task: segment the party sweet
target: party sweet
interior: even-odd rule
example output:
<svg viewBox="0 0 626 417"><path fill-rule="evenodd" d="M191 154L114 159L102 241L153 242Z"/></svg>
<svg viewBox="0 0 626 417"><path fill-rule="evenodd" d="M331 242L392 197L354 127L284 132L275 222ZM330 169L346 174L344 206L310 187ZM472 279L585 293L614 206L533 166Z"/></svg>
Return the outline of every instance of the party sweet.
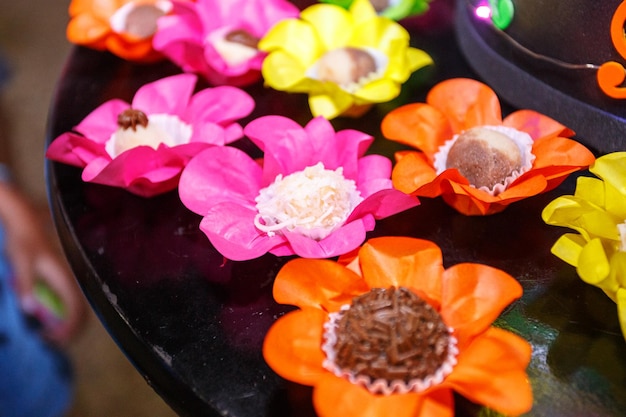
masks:
<svg viewBox="0 0 626 417"><path fill-rule="evenodd" d="M82 177L85 181L123 188L135 194L145 197L150 197L170 191L177 187L182 170L193 156L210 146L223 146L242 137L242 128L236 120L249 115L254 107L254 101L250 95L236 87L224 86L204 89L194 93L198 77L190 74L178 74L143 85L135 94L131 103L118 99L109 100L88 114L74 129L55 138L47 149L46 156L50 159L83 168Z"/></svg>
<svg viewBox="0 0 626 417"><path fill-rule="evenodd" d="M368 240L355 254L340 258L338 262L327 260L296 259L287 263L276 276L273 291L278 302L298 307L277 320L267 333L263 349L265 360L280 375L299 384L313 386L313 404L319 417L360 416L451 416L454 412L453 391L502 413L513 416L528 412L532 405L532 393L525 370L530 359L531 349L527 342L510 332L490 326L492 322L508 304L521 295L521 287L515 279L503 272L484 265L462 264L443 269L440 249L432 242L406 237L383 237Z"/></svg>

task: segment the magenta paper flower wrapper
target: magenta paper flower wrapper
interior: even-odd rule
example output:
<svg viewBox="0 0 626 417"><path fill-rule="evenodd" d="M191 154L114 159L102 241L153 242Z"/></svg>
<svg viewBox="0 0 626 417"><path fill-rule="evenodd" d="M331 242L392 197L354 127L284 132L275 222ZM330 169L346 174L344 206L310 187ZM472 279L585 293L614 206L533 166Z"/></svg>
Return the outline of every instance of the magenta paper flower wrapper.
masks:
<svg viewBox="0 0 626 417"><path fill-rule="evenodd" d="M242 127L236 120L248 116L254 108L254 100L245 92L235 87L226 86L204 89L194 94L197 76L189 74L180 74L155 81L139 88L130 103L117 98L107 101L91 112L70 132L64 133L53 140L45 154L49 159L83 168L82 177L83 181L123 188L137 195L149 197L169 191L177 187L180 175L184 167L193 156L211 146L222 146L242 137Z"/></svg>
<svg viewBox="0 0 626 417"><path fill-rule="evenodd" d="M207 149L192 159L181 175L179 190L181 201L192 211L203 216L200 227L213 245L224 257L233 260L244 260L257 258L268 252L278 256L296 255L308 258L327 258L347 253L358 247L366 239L366 232L373 230L376 221L418 205L418 200L393 188L391 181L391 161L382 155L364 155L373 140L371 136L355 130L343 130L335 132L329 121L322 117L313 118L304 128L292 120L281 116L264 116L253 121L245 127L244 134L265 152L262 161L255 160L244 152L233 147L215 147Z"/></svg>
<svg viewBox="0 0 626 417"><path fill-rule="evenodd" d="M199 0L193 3L181 1L173 1L174 8L172 13L158 20L158 30L153 39L153 47L185 71L199 74L215 85L224 85L245 86L261 79L261 67L267 53L257 50L257 43L275 23L281 20L298 16L300 11L296 6L285 0Z"/></svg>

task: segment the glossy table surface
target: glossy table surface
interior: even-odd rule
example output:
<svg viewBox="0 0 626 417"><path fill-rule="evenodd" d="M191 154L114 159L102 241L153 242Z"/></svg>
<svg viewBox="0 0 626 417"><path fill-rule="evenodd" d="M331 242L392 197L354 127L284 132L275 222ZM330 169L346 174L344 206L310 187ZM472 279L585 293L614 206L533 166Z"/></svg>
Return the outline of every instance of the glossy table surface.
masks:
<svg viewBox="0 0 626 417"><path fill-rule="evenodd" d="M198 229L200 218L182 206L175 191L150 199L136 197L122 190L82 182L79 169L48 161L46 166L50 201L59 236L78 280L93 309L123 351L152 386L178 414L185 416L279 417L304 417L313 415L310 389L282 380L265 364L260 350L264 335L275 319L291 308L275 304L270 294L274 275L286 260L269 255L249 262L224 261ZM615 304L599 290L583 283L572 268L550 254L550 247L565 230L543 224L539 213L554 197L574 191L574 177L552 192L514 204L501 214L485 217L466 217L455 212L439 199L423 199L420 206L380 222L370 236L407 235L433 240L442 248L446 266L466 261L485 263L505 270L523 283L524 297L509 308L497 324L515 330L532 343L534 352L529 371L536 400L531 416L626 416L626 344L619 328ZM180 71L169 63L136 66L107 54L77 47L71 54L59 82L50 115L48 141L73 127L93 109L110 98L130 99L140 85ZM352 126L378 137L370 151L391 156L398 146L381 138L378 125L389 108L405 102L423 101L426 92L436 81L457 76L473 76L458 50L453 33L423 25L412 42L432 55L437 65L414 76L395 102L374 107L365 118L333 120L336 130ZM303 124L310 119L305 97L274 92L258 84L247 89L258 101L253 118L263 114L284 114ZM459 398L457 402L457 416L483 415L478 408ZM254 152L244 139L235 145Z"/></svg>

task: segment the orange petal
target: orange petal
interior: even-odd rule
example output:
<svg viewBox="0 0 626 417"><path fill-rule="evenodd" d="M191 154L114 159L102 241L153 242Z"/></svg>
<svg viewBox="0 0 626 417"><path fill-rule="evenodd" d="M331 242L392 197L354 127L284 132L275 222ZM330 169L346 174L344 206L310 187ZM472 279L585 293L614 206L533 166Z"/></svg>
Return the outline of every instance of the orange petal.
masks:
<svg viewBox="0 0 626 417"><path fill-rule="evenodd" d="M399 107L387 114L381 124L381 129L384 137L410 146L425 152L431 159L442 144L454 135L445 116L440 111L433 107L422 103L416 103Z"/></svg>
<svg viewBox="0 0 626 417"><path fill-rule="evenodd" d="M385 396L372 394L364 388L353 384L346 380L327 373L320 379L313 392L313 401L316 412L321 417L344 417L348 416L369 417L391 416L396 417L413 417L421 415L420 408L424 397L418 394L401 394ZM428 414L436 417L451 416L448 412L447 414Z"/></svg>
<svg viewBox="0 0 626 417"><path fill-rule="evenodd" d="M451 386L459 393L470 400L488 407L507 415L516 416L529 411L532 407L533 398L530 383L525 370L530 360L531 354L531 347L526 341L510 332L501 329L491 328L484 334L474 340L472 344L459 354L458 362L453 371L443 383Z"/></svg>
<svg viewBox="0 0 626 417"><path fill-rule="evenodd" d="M459 338L459 343L464 343L476 335L484 332L510 303L521 296L523 291L518 281L503 271L486 265L467 263L455 265L445 270L443 274L442 303L441 314L447 325L455 329Z"/></svg>
<svg viewBox="0 0 626 417"><path fill-rule="evenodd" d="M107 21L109 17L113 15L115 11L131 0L112 0L108 1L80 0L72 0L68 10L71 17L81 14L90 14L101 19L103 21Z"/></svg>
<svg viewBox="0 0 626 417"><path fill-rule="evenodd" d="M359 258L363 276L370 288L386 288L390 286L402 286L414 289L422 293L437 304L441 299L441 279L443 271L441 249L434 243L426 240L404 237L381 237L371 239L365 243L359 252Z"/></svg>
<svg viewBox="0 0 626 417"><path fill-rule="evenodd" d="M593 153L581 144L574 140L561 137L543 138L534 142L532 150L536 157L532 170L549 167L562 170L566 170L572 167L581 168L585 168L593 163L595 160Z"/></svg>
<svg viewBox="0 0 626 417"><path fill-rule="evenodd" d="M424 154L420 152L407 151L395 153L397 161L392 173L392 181L395 188L405 193L410 194L420 187L433 181L436 177L436 173L432 166L427 160Z"/></svg>
<svg viewBox="0 0 626 417"><path fill-rule="evenodd" d="M427 96L427 103L435 107L444 113L448 119L454 132L458 133L471 127L485 125L502 125L501 110L498 98L494 91L486 85L476 80L459 78L443 81L432 88Z"/></svg>
<svg viewBox="0 0 626 417"><path fill-rule="evenodd" d="M567 137L571 136L575 133L565 126L550 118L542 114L532 110L519 110L505 117L503 124L505 125L527 133L535 140L542 138L554 138L558 136L562 136Z"/></svg>
<svg viewBox="0 0 626 417"><path fill-rule="evenodd" d="M114 54L127 60L147 62L156 61L162 56L152 48L152 37L140 40L121 34L110 35L106 40L107 49Z"/></svg>
<svg viewBox="0 0 626 417"><path fill-rule="evenodd" d="M90 14L82 14L70 20L66 29L66 36L70 42L80 45L86 45L96 49L104 50L105 48L104 39L111 31L110 27Z"/></svg>
<svg viewBox="0 0 626 417"><path fill-rule="evenodd" d="M314 385L319 378L328 372L321 367L325 356L321 348L323 333L323 325L327 318L326 314L319 310L313 309L305 309L291 312L281 317L274 323L265 336L263 347L263 355L267 363L278 375L295 382L305 385Z"/></svg>
<svg viewBox="0 0 626 417"><path fill-rule="evenodd" d="M284 265L278 273L274 281L273 294L274 298L278 303L287 304L303 307L311 307L329 311L338 311L341 305L349 303L356 296L364 293L369 290L363 279L354 272L337 263L330 260L321 260L296 258Z"/></svg>

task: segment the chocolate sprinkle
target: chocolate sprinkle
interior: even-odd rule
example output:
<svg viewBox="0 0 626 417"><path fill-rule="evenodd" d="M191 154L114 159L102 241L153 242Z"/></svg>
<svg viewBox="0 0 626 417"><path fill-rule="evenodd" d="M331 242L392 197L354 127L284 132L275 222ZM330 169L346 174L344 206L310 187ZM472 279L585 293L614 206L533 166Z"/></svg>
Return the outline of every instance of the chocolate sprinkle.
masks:
<svg viewBox="0 0 626 417"><path fill-rule="evenodd" d="M424 379L435 374L448 358L450 334L440 315L435 309L409 289L403 287L397 288L391 287L387 289L376 288L365 294L354 299L349 309L338 319L335 331L337 340L334 346L336 355L335 364L342 369L350 371L357 375L368 377L372 380L383 379L389 382L399 380L408 384L411 380Z"/></svg>
<svg viewBox="0 0 626 417"><path fill-rule="evenodd" d="M252 48L257 49L258 45L259 39L250 33L242 29L238 29L230 32L224 37L225 40L231 42L240 44Z"/></svg>
<svg viewBox="0 0 626 417"><path fill-rule="evenodd" d="M139 110L128 108L118 115L117 122L118 126L125 130L132 128L135 132L138 124L145 128L148 124L148 118L145 113Z"/></svg>

